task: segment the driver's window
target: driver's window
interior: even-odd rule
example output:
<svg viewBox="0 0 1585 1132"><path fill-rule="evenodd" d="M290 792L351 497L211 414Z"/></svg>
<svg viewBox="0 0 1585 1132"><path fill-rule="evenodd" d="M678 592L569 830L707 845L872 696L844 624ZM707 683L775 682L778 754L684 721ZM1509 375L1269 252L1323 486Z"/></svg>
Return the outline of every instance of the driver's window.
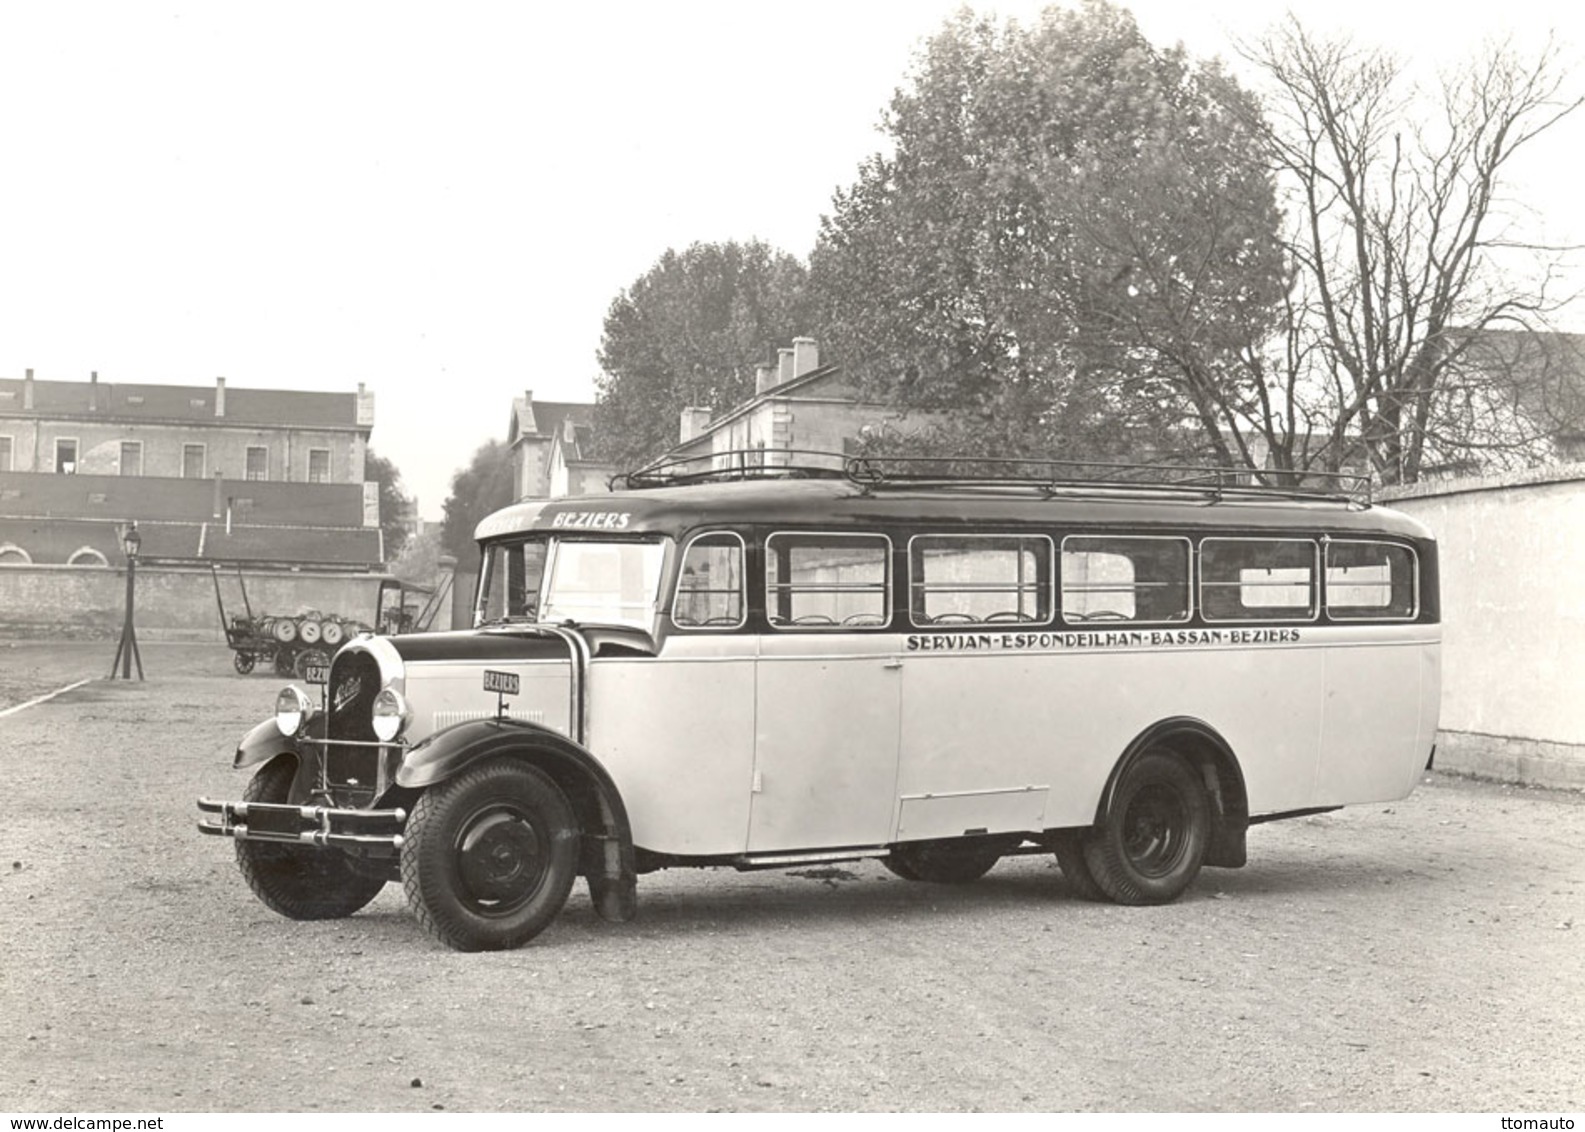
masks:
<svg viewBox="0 0 1585 1132"><path fill-rule="evenodd" d="M673 622L681 628L733 628L741 626L745 619L744 564L744 543L740 536L729 532L717 532L695 538L689 545L684 555L673 606Z"/></svg>
<svg viewBox="0 0 1585 1132"><path fill-rule="evenodd" d="M500 543L490 546L486 552L484 588L480 605L481 621L488 622L510 619L535 619L546 556L546 541L540 539L526 542Z"/></svg>
<svg viewBox="0 0 1585 1132"><path fill-rule="evenodd" d="M884 626L890 619L889 566L892 546L885 536L822 534L774 534L766 542L766 609L771 625L777 628L829 629Z"/></svg>

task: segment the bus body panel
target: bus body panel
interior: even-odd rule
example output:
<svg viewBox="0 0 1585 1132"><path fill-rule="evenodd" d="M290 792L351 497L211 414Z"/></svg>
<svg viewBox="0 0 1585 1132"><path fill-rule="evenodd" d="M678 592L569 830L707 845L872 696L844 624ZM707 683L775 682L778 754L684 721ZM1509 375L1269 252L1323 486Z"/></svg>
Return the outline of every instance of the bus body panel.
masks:
<svg viewBox="0 0 1585 1132"><path fill-rule="evenodd" d="M929 652L909 655L904 666L905 712L899 788L903 795L1031 786L1049 788L1045 828L1087 826L1094 820L1100 795L1118 759L1137 736L1164 718L1198 718L1225 738L1241 761L1251 795L1269 812L1311 806L1320 732L1320 692L1324 661L1317 651L1276 644L1259 648L1200 647L1088 649L1020 655Z"/></svg>
<svg viewBox="0 0 1585 1132"><path fill-rule="evenodd" d="M594 659L588 683L589 746L611 775L626 802L635 845L658 852L685 855L739 854L747 847L755 736L755 663L751 641L741 637L673 638L657 658Z"/></svg>
<svg viewBox="0 0 1585 1132"><path fill-rule="evenodd" d="M890 841L894 827L902 678L894 656L873 652L874 640L858 639L865 651L852 656L820 647L826 642L804 638L800 641L767 640L758 662L755 768L749 847L752 853L830 846L874 846ZM792 642L802 655L777 655Z"/></svg>
<svg viewBox="0 0 1585 1132"><path fill-rule="evenodd" d="M1327 646L1326 703L1322 721L1323 755L1319 770L1315 805L1333 805L1396 800L1409 795L1426 763L1434 737L1441 688L1438 675L1439 633L1425 631L1437 627L1395 627L1387 628L1331 630L1339 638Z"/></svg>

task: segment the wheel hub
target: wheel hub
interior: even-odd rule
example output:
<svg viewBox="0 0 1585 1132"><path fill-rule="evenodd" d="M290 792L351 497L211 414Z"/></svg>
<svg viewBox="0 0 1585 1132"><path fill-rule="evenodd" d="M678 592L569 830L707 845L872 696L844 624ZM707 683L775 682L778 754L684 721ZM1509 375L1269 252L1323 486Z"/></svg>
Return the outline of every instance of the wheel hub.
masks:
<svg viewBox="0 0 1585 1132"><path fill-rule="evenodd" d="M548 863L546 850L537 831L526 815L513 809L497 808L482 813L466 824L457 844L457 863L462 887L482 911L504 912L519 905L533 894L543 881Z"/></svg>
<svg viewBox="0 0 1585 1132"><path fill-rule="evenodd" d="M1187 812L1183 801L1176 792L1163 786L1155 785L1141 790L1129 804L1124 825L1124 848L1131 863L1144 875L1161 876L1171 872L1182 853L1187 821Z"/></svg>

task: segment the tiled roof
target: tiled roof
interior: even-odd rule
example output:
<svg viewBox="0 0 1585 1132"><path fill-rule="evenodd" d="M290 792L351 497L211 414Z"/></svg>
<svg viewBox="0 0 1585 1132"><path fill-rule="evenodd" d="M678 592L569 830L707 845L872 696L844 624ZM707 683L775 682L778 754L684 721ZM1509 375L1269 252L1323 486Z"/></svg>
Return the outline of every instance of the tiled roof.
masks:
<svg viewBox="0 0 1585 1132"><path fill-rule="evenodd" d="M17 472L0 472L0 515L122 521L128 519L204 522L217 515L215 480ZM220 480L218 511L223 515L227 500L233 501L233 518L251 525L355 527L363 524L363 488L361 484L313 484L266 481Z"/></svg>
<svg viewBox="0 0 1585 1132"><path fill-rule="evenodd" d="M207 562L246 562L283 566L374 568L381 564L379 531L375 529L240 526L234 523L228 535L224 523L179 523L140 520L137 525L141 541L140 560ZM86 546L100 552L113 567L124 563L118 523L107 520L75 519L44 520L0 518L0 547L11 543L25 550L35 565L65 565L73 554Z"/></svg>
<svg viewBox="0 0 1585 1132"><path fill-rule="evenodd" d="M532 420L530 420L530 398L520 397L513 400L513 418L508 444L514 443L524 436L554 436L559 433L563 421L570 418L577 424L582 424L593 420L595 405L591 403L560 402L532 400Z"/></svg>
<svg viewBox="0 0 1585 1132"><path fill-rule="evenodd" d="M24 409L26 380L0 377L0 416L20 416L46 418L91 416L108 420L200 422L211 425L218 422L283 427L356 430L369 427L358 425L358 395L226 387L224 416L215 416L216 387L45 380L33 380L33 408Z"/></svg>

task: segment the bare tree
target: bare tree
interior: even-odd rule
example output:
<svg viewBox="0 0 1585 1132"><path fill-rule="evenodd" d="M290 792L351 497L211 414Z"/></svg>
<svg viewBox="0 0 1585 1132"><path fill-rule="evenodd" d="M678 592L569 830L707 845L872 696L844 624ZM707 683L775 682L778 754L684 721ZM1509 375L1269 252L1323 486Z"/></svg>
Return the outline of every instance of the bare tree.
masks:
<svg viewBox="0 0 1585 1132"><path fill-rule="evenodd" d="M1526 240L1507 190L1515 156L1580 106L1582 99L1562 94L1566 72L1551 40L1535 58L1524 58L1507 42L1443 79L1436 99L1418 99L1398 62L1382 52L1313 36L1292 17L1244 54L1271 81L1261 126L1288 208L1287 249L1293 273L1288 319L1273 348L1246 360L1274 454L1299 467L1338 468L1364 457L1382 483L1415 482L1429 457L1446 462L1480 450L1519 452L1541 439L1540 418L1524 413L1526 398L1495 375L1477 376L1470 353L1490 330L1546 331L1557 308L1556 271L1566 250Z"/></svg>

